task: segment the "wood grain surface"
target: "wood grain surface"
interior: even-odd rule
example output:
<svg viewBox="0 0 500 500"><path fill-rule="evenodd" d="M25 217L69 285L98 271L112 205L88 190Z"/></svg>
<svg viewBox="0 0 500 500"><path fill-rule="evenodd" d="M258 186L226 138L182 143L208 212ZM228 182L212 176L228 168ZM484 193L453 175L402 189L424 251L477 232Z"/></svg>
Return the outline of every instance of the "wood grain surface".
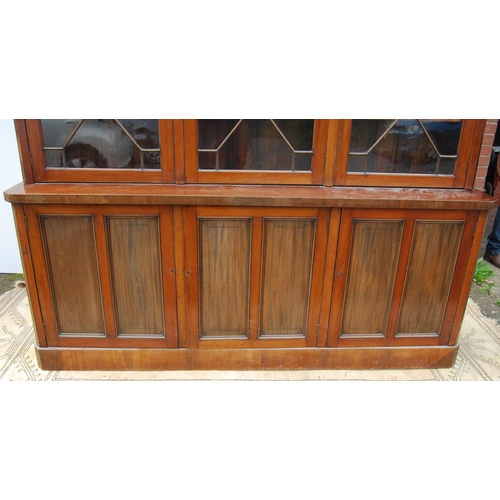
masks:
<svg viewBox="0 0 500 500"><path fill-rule="evenodd" d="M385 335L398 263L404 221L384 221L354 220L351 249L344 303L343 318L340 335L368 335L372 334Z"/></svg>
<svg viewBox="0 0 500 500"><path fill-rule="evenodd" d="M117 322L117 335L165 335L160 252L159 227L159 217L142 217L106 216L110 267Z"/></svg>
<svg viewBox="0 0 500 500"><path fill-rule="evenodd" d="M59 334L105 334L103 316L93 225L92 216L68 216L64 217L52 216L43 216L40 221L45 247L45 257L49 271L51 290L54 298Z"/></svg>
<svg viewBox="0 0 500 500"><path fill-rule="evenodd" d="M397 330L397 335L424 334L439 334L441 324L447 301L464 223L459 221L417 221L415 225L414 234L405 287L403 294L400 315Z"/></svg>
<svg viewBox="0 0 500 500"><path fill-rule="evenodd" d="M447 368L453 366L459 347L440 346L419 348L413 347L380 348L288 349L216 349L204 350L182 349L107 349L36 348L39 365L45 370L262 370L337 369L382 369Z"/></svg>
<svg viewBox="0 0 500 500"><path fill-rule="evenodd" d="M200 219L200 289L201 337L213 336L217 337L248 336L249 311L250 265L251 219L241 220L234 219L226 220Z"/></svg>
<svg viewBox="0 0 500 500"><path fill-rule="evenodd" d="M263 259L261 293L261 322L260 335L264 337L275 335L297 335L306 336L307 328L307 314L309 307L309 299L314 250L315 220L308 220L264 219L263 248L264 248Z"/></svg>
<svg viewBox="0 0 500 500"><path fill-rule="evenodd" d="M82 204L167 205L291 207L315 207L413 209L489 210L496 206L496 200L484 192L446 189L382 188L303 186L269 186L181 185L71 184L41 184L25 185L21 183L5 191L4 196L5 200L12 203L37 204Z"/></svg>

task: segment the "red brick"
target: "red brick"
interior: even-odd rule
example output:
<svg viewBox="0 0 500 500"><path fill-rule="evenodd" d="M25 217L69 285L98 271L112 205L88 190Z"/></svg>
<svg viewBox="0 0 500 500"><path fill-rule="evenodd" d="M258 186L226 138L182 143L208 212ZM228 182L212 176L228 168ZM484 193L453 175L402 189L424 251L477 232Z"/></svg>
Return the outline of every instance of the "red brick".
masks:
<svg viewBox="0 0 500 500"><path fill-rule="evenodd" d="M489 123L487 122L485 129L485 134L495 134L497 128L497 124L496 121L493 125L493 123Z"/></svg>
<svg viewBox="0 0 500 500"><path fill-rule="evenodd" d="M483 145L481 148L480 155L483 156L488 156L488 158L491 154L491 145Z"/></svg>
<svg viewBox="0 0 500 500"><path fill-rule="evenodd" d="M484 134L482 141L482 144L485 145L493 145L494 139L494 134Z"/></svg>
<svg viewBox="0 0 500 500"><path fill-rule="evenodd" d="M488 166L490 161L490 156L481 156L479 157L478 166Z"/></svg>

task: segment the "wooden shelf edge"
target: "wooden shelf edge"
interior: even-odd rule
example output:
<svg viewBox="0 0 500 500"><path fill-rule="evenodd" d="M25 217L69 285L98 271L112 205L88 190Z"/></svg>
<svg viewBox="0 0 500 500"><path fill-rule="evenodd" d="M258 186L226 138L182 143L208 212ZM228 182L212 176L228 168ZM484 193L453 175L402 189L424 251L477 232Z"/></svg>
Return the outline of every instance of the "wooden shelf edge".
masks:
<svg viewBox="0 0 500 500"><path fill-rule="evenodd" d="M458 350L458 346L440 346L434 347L356 348L251 349L215 349L207 350L173 349L140 349L54 348L36 347L38 363L43 370L210 370L315 370L338 369L399 369L448 368L453 366Z"/></svg>
<svg viewBox="0 0 500 500"><path fill-rule="evenodd" d="M408 188L381 188L306 186L242 186L198 185L162 185L140 184L131 185L115 184L25 184L21 183L3 192L5 200L11 203L46 204L118 204L141 205L184 205L300 207L375 208L409 208L487 210L496 207L496 200L490 196L476 190Z"/></svg>

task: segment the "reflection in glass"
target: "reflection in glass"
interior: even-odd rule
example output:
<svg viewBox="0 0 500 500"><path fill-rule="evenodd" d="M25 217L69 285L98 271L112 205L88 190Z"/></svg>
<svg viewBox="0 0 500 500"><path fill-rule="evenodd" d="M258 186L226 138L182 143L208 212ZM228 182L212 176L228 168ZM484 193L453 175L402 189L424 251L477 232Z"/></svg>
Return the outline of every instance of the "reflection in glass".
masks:
<svg viewBox="0 0 500 500"><path fill-rule="evenodd" d="M457 156L459 140L462 126L462 120L353 120L352 125L348 172L377 173L453 175Z"/></svg>
<svg viewBox="0 0 500 500"><path fill-rule="evenodd" d="M42 119L41 122L43 132L44 146L46 146L62 148L76 128L81 120L78 119Z"/></svg>
<svg viewBox="0 0 500 500"><path fill-rule="evenodd" d="M121 120L103 119L92 119L88 120L41 120L45 154L47 167L58 168L107 168L160 169L160 154L158 124L158 120L130 119Z"/></svg>
<svg viewBox="0 0 500 500"><path fill-rule="evenodd" d="M250 170L273 171L311 171L314 120L238 120L198 120L198 138L199 170Z"/></svg>

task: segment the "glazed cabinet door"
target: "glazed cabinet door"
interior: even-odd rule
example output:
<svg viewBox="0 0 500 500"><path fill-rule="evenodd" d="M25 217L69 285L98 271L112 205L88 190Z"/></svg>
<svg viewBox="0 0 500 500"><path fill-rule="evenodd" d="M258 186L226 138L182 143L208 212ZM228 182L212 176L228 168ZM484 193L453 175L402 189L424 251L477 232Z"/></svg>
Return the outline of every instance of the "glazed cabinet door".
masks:
<svg viewBox="0 0 500 500"><path fill-rule="evenodd" d="M285 346L293 347L316 346L326 249L326 239L329 209L284 209L200 207L185 207L184 214L186 241L186 267L188 347L211 348L236 347L263 347Z"/></svg>
<svg viewBox="0 0 500 500"><path fill-rule="evenodd" d="M204 120L185 120L182 125L182 133L185 143L186 183L249 184L288 184L321 185L324 181L325 160L329 120L300 119L296 120L286 119L252 119Z"/></svg>
<svg viewBox="0 0 500 500"><path fill-rule="evenodd" d="M339 240L339 248L335 271L328 341L328 346L425 345L442 345L448 342L461 293L478 215L478 212L419 210L385 210L347 209L343 211Z"/></svg>
<svg viewBox="0 0 500 500"><path fill-rule="evenodd" d="M22 155L25 178L33 182L78 182L173 183L175 178L173 132L173 120L135 119L47 119L45 120L15 120Z"/></svg>
<svg viewBox="0 0 500 500"><path fill-rule="evenodd" d="M358 186L460 188L471 189L475 171L473 167L477 161L486 120L436 119L381 119L373 120L339 120L335 174L334 185Z"/></svg>
<svg viewBox="0 0 500 500"><path fill-rule="evenodd" d="M176 300L174 262L172 207L57 206L25 206L31 251L48 346L143 347L177 347Z"/></svg>

